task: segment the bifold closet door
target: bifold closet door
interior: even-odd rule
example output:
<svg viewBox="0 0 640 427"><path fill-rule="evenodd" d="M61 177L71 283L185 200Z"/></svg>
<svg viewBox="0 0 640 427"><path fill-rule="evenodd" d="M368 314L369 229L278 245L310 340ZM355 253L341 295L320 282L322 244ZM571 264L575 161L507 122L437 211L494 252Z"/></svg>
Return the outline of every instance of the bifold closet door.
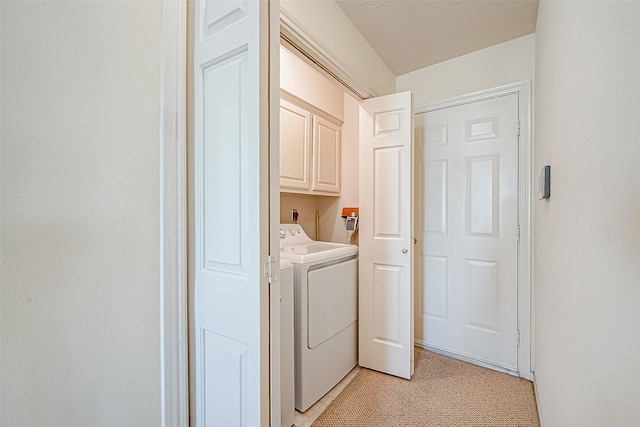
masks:
<svg viewBox="0 0 640 427"><path fill-rule="evenodd" d="M360 120L360 199L359 306L359 362L361 366L409 379L413 373L413 230L413 214L412 189L413 175L412 152L412 96L410 91L362 101Z"/></svg>

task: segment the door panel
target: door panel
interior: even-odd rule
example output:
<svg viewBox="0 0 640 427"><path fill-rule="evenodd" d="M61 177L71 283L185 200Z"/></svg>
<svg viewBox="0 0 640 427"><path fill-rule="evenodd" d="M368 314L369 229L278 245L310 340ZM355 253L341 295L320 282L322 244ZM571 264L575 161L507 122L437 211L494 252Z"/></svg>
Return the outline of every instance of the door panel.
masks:
<svg viewBox="0 0 640 427"><path fill-rule="evenodd" d="M466 201L465 206L466 215L465 220L466 235L471 236L499 237L499 159L500 155L470 157L466 158L466 174L467 180L465 190Z"/></svg>
<svg viewBox="0 0 640 427"><path fill-rule="evenodd" d="M240 176L247 161L246 152L249 141L242 137L242 124L238 116L227 117L223 112L228 108L235 110L246 108L247 100L242 97L238 76L246 72L247 56L245 51L226 60L211 63L202 68L203 78L203 130L201 168L201 184L204 194L202 201L203 231L202 239L203 247L203 268L212 271L224 271L234 274L246 276L246 266L242 262L246 257L240 236L247 233L247 218L235 213L245 211L247 200L243 200ZM220 140L234 141L234 144L220 144ZM216 209L221 202L230 209Z"/></svg>
<svg viewBox="0 0 640 427"><path fill-rule="evenodd" d="M374 294L374 314L375 336L374 341L383 344L388 344L398 346L402 346L401 337L402 315L401 296L402 266L384 265L376 264L374 267L374 278L373 282Z"/></svg>
<svg viewBox="0 0 640 427"><path fill-rule="evenodd" d="M378 239L402 239L402 187L404 167L403 162L404 147L379 147L374 149L373 181L374 209L373 215L374 225L374 236Z"/></svg>
<svg viewBox="0 0 640 427"><path fill-rule="evenodd" d="M436 160L427 162L425 169L423 185L425 196L425 201L424 205L425 213L425 230L431 233L447 234L447 174L448 168L447 160Z"/></svg>
<svg viewBox="0 0 640 427"><path fill-rule="evenodd" d="M206 1L195 2L194 64L194 169L194 237L193 256L194 262L193 305L195 349L195 370L192 378L195 382L195 421L198 426L248 426L268 424L269 383L267 334L268 316L268 288L263 273L269 246L268 203L268 140L269 100L264 89L269 85L269 58L264 40L269 40L268 3L255 1Z"/></svg>
<svg viewBox="0 0 640 427"><path fill-rule="evenodd" d="M422 187L417 194L418 214L417 233L419 237L417 275L416 339L431 347L517 372L517 227L518 149L518 94L512 94L422 114L416 115L416 166Z"/></svg>
<svg viewBox="0 0 640 427"><path fill-rule="evenodd" d="M425 274L424 282L430 285L424 289L422 304L423 310L422 316L427 315L432 318L447 321L447 282L448 260L446 257L434 256L423 256L423 263Z"/></svg>
<svg viewBox="0 0 640 427"><path fill-rule="evenodd" d="M205 400L205 425L242 425L242 408L247 406L248 400L248 378L247 353L249 346L221 335L214 333L209 330L202 329L202 340L204 344L203 359L206 366L204 391L203 396ZM225 387L219 387L222 383Z"/></svg>
<svg viewBox="0 0 640 427"><path fill-rule="evenodd" d="M413 180L412 155L412 145L411 92L398 94L366 100L361 104L360 125L360 211L359 328L359 361L361 366L409 379L413 373L413 299L412 184Z"/></svg>

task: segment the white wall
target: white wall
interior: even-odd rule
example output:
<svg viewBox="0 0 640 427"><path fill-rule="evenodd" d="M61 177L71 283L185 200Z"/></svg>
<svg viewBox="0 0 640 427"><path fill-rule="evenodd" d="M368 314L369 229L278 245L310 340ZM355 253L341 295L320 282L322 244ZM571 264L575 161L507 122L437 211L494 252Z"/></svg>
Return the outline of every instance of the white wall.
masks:
<svg viewBox="0 0 640 427"><path fill-rule="evenodd" d="M1 236L1 410L3 426L145 426L160 425L159 218L159 113L159 46L160 4L155 2L1 2L2 112L1 145Z"/></svg>
<svg viewBox="0 0 640 427"><path fill-rule="evenodd" d="M540 415L544 426L640 426L640 242L640 11L640 2L562 2L541 1L539 7L536 34L536 146L535 171L546 164L551 165L551 199L535 202L535 369L540 405Z"/></svg>
<svg viewBox="0 0 640 427"><path fill-rule="evenodd" d="M296 209L298 213L298 222L302 227L305 232L310 238L315 239L315 213L318 209L316 196L280 192L280 223L283 224L293 223L291 216L292 209Z"/></svg>
<svg viewBox="0 0 640 427"><path fill-rule="evenodd" d="M343 88L335 81L329 79L303 61L283 46L280 46L280 88L294 95L298 98L312 105L342 121L344 118Z"/></svg>
<svg viewBox="0 0 640 427"><path fill-rule="evenodd" d="M341 65L357 78L360 83L371 90L376 95L382 95L395 92L395 76L339 7L333 0L281 0L281 8L308 32L326 51L330 52Z"/></svg>
<svg viewBox="0 0 640 427"><path fill-rule="evenodd" d="M336 198L328 197L318 197L318 208L320 212L320 227L322 240L343 243L349 243L349 235L346 230L344 221L341 217L342 207L358 207L359 187L359 120L360 104L351 95L344 93L344 104L345 120L341 130L341 188L340 197Z"/></svg>
<svg viewBox="0 0 640 427"><path fill-rule="evenodd" d="M396 83L398 92L410 90L414 95L414 106L418 107L432 102L439 101L449 98L520 81L533 80L535 71L535 35L531 34L427 67L399 76Z"/></svg>

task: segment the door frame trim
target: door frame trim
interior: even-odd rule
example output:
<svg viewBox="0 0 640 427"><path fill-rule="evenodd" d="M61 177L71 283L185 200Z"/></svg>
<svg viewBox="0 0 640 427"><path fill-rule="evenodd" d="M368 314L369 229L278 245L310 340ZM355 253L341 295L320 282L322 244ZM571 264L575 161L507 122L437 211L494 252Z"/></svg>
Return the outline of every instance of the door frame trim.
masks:
<svg viewBox="0 0 640 427"><path fill-rule="evenodd" d="M414 115L422 114L448 108L513 94L518 94L518 102L520 126L518 164L518 213L517 217L520 228L520 239L518 243L518 258L517 265L518 271L517 302L518 312L517 321L520 334L520 345L518 349L518 368L519 376L528 380L532 380L533 362L532 358L533 348L533 337L531 332L533 323L532 312L531 261L532 249L531 243L532 229L531 215L532 201L532 157L531 112L531 81L527 80L454 97L420 106L414 109ZM415 344L422 345L419 341Z"/></svg>
<svg viewBox="0 0 640 427"><path fill-rule="evenodd" d="M160 200L159 231L160 350L161 426L166 427L170 426L187 427L189 423L187 305L187 205L186 108L187 86L186 66L187 62L187 5L186 0L162 1L161 12L160 82L159 129L159 192Z"/></svg>

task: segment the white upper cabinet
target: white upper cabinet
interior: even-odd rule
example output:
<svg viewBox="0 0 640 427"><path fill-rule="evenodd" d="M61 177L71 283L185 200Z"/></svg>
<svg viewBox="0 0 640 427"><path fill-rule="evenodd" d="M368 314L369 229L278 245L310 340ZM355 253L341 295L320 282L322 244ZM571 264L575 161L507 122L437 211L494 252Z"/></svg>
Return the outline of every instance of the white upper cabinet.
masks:
<svg viewBox="0 0 640 427"><path fill-rule="evenodd" d="M340 156L341 152L340 143L340 128L333 123L318 116L313 116L313 176L312 191L319 191L335 193L340 193Z"/></svg>
<svg viewBox="0 0 640 427"><path fill-rule="evenodd" d="M293 189L309 190L311 182L310 155L312 148L312 113L283 99L282 98L280 108L280 184L282 188Z"/></svg>
<svg viewBox="0 0 640 427"><path fill-rule="evenodd" d="M341 121L318 109L283 92L288 99L281 99L280 118L280 184L282 192L322 195L336 195L340 194L341 142L340 133Z"/></svg>

